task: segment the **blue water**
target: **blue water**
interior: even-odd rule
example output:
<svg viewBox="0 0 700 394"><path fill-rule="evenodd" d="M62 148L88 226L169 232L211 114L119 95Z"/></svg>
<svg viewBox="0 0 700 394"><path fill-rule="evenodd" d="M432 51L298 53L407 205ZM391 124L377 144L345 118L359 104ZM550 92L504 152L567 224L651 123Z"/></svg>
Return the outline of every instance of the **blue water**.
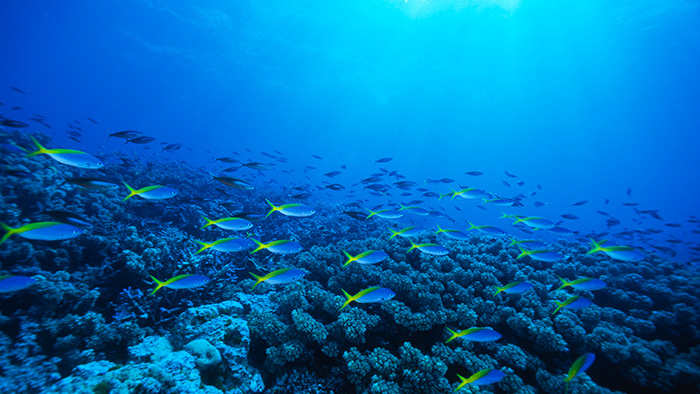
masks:
<svg viewBox="0 0 700 394"><path fill-rule="evenodd" d="M210 190L187 186L209 184L210 175L233 165L213 159L232 155L243 162L264 162L274 167L268 172L243 168L226 175L247 179L257 188L246 197L234 196L250 210L266 213L264 198L273 196L276 203L296 202L290 196L307 190L313 195L302 203L322 207L386 208L413 200L434 213L427 217L406 214L393 228L411 224L467 229L467 221L497 226L513 236L588 248L587 236L639 249L650 261L667 261L692 276L700 264L700 194L698 149L700 145L700 3L696 1L538 1L534 0L418 1L136 1L112 2L4 2L3 7L0 85L0 116L30 124L23 134L41 133L51 137L50 146L77 149L105 158L116 154L163 166L176 160L193 170L166 180L185 197L211 199ZM499 207L484 201L426 197L425 191L445 194L469 186L521 201L523 207ZM562 238L542 231L523 233L501 214L545 217L576 233ZM385 176L381 182L391 186L388 196L372 195L359 181L383 170L401 175L406 179ZM128 129L141 131L157 140L145 145L127 144L106 134ZM137 178L128 167L113 164L111 175ZM164 143L179 143L183 148L169 153L160 149ZM356 238L387 227L380 221L374 228L352 235ZM400 179L418 183L404 191L395 186ZM344 191L318 190L329 183L344 185ZM6 204L1 221L17 219ZM29 119L39 113L51 129ZM68 138L77 125L81 129L78 141ZM22 213L30 211L34 201L23 201ZM560 251L573 260L580 258L570 249ZM449 177L453 183L424 182ZM348 240L338 233L332 244ZM469 171L482 171L482 176L464 175ZM59 173L73 170L56 164ZM189 217L199 227L198 214Z"/></svg>

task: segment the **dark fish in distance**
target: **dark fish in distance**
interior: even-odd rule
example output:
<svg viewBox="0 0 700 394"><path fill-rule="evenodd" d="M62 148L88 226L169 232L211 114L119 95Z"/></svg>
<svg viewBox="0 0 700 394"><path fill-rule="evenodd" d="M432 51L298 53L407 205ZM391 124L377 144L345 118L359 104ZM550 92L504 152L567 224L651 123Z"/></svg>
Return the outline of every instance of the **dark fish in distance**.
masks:
<svg viewBox="0 0 700 394"><path fill-rule="evenodd" d="M303 192L305 193L301 193L294 195L292 195L291 198L294 199L300 200L307 199L312 196L312 194L308 192Z"/></svg>
<svg viewBox="0 0 700 394"><path fill-rule="evenodd" d="M10 87L11 89L17 92L22 94L26 94L27 93L15 87L11 86Z"/></svg>
<svg viewBox="0 0 700 394"><path fill-rule="evenodd" d="M606 221L608 228L619 225L621 223L619 220L612 218Z"/></svg>
<svg viewBox="0 0 700 394"><path fill-rule="evenodd" d="M540 207L545 205L548 204L543 202L537 201L533 204L537 207Z"/></svg>
<svg viewBox="0 0 700 394"><path fill-rule="evenodd" d="M271 170L272 168L271 166L264 163L256 162L249 162L247 163L240 163L241 165L239 168L245 167L251 169L263 171L267 170Z"/></svg>
<svg viewBox="0 0 700 394"><path fill-rule="evenodd" d="M522 187L525 183L524 181L519 181L518 180L517 185Z"/></svg>
<svg viewBox="0 0 700 394"><path fill-rule="evenodd" d="M78 138L71 136L68 138L78 143L82 143L83 142L78 139Z"/></svg>
<svg viewBox="0 0 700 394"><path fill-rule="evenodd" d="M377 163L386 163L393 160L393 158L385 157L386 158L381 158L375 161L375 165Z"/></svg>
<svg viewBox="0 0 700 394"><path fill-rule="evenodd" d="M50 217L55 221L67 224L78 226L85 226L87 227L92 226L90 222L87 221L78 215L71 212L60 210L45 210L41 204L37 203L40 209L39 214L44 214Z"/></svg>
<svg viewBox="0 0 700 394"><path fill-rule="evenodd" d="M257 222L262 220L265 218L265 214L263 213L249 212L244 212L236 214L236 217L239 218L247 220L251 222Z"/></svg>
<svg viewBox="0 0 700 394"><path fill-rule="evenodd" d="M10 110L21 110L24 108L19 106L13 106L15 107L11 107Z"/></svg>
<svg viewBox="0 0 700 394"><path fill-rule="evenodd" d="M71 178L65 178L63 182L60 186L66 184L70 184L79 186L87 189L104 191L105 190L112 190L116 189L120 187L117 180L113 181L108 179L101 178L83 177L75 177Z"/></svg>
<svg viewBox="0 0 700 394"><path fill-rule="evenodd" d="M334 177L341 174L343 172L339 171L331 171L333 172L325 173L324 176L330 177Z"/></svg>
<svg viewBox="0 0 700 394"><path fill-rule="evenodd" d="M235 158L231 157L218 157L220 158L215 158L215 161L221 161L221 162L230 164L238 162L239 161Z"/></svg>
<svg viewBox="0 0 700 394"><path fill-rule="evenodd" d="M518 176L514 174L509 173L508 171L504 171L506 176L513 178L517 178Z"/></svg>
<svg viewBox="0 0 700 394"><path fill-rule="evenodd" d="M510 187L512 186L506 181L504 179L502 182L505 186Z"/></svg>
<svg viewBox="0 0 700 394"><path fill-rule="evenodd" d="M336 191L344 190L345 188L343 185L339 184L327 184L329 185L325 185L324 189L330 189Z"/></svg>
<svg viewBox="0 0 700 394"><path fill-rule="evenodd" d="M651 247L674 257L677 255L676 251L671 248L665 247L663 246L651 245Z"/></svg>
<svg viewBox="0 0 700 394"><path fill-rule="evenodd" d="M638 206L640 204L638 203L633 202L629 202L627 203L623 203L622 205L626 206L630 206L630 207L634 206Z"/></svg>
<svg viewBox="0 0 700 394"><path fill-rule="evenodd" d="M670 227L678 228L683 226L682 225L677 223L666 223L665 226Z"/></svg>
<svg viewBox="0 0 700 394"><path fill-rule="evenodd" d="M587 200L581 200L583 201L579 201L572 204L572 206L580 206L585 204L589 201Z"/></svg>
<svg viewBox="0 0 700 394"><path fill-rule="evenodd" d="M162 151L166 151L171 152L179 150L181 148L181 144L179 143L175 143L173 144L169 144L163 147L162 146Z"/></svg>
<svg viewBox="0 0 700 394"><path fill-rule="evenodd" d="M243 209L243 205L239 204L241 203L233 202L222 202L224 203L220 203L220 205L228 209L233 210L238 210Z"/></svg>
<svg viewBox="0 0 700 394"><path fill-rule="evenodd" d="M469 171L464 173L466 174L464 175L476 176L480 176L484 174L483 172L479 171Z"/></svg>
<svg viewBox="0 0 700 394"><path fill-rule="evenodd" d="M154 137L144 136L140 137L138 137L130 139L127 139L125 143L126 144L130 142L134 144L147 144L154 141L155 139Z"/></svg>
<svg viewBox="0 0 700 394"><path fill-rule="evenodd" d="M122 138L127 140L131 139L136 138L143 135L143 133L139 131L131 130L123 130L125 131L121 131L113 133L108 133L108 140L112 137L118 138Z"/></svg>
<svg viewBox="0 0 700 394"><path fill-rule="evenodd" d="M627 195L631 197L632 191L632 189L631 188L627 188L626 193Z"/></svg>
<svg viewBox="0 0 700 394"><path fill-rule="evenodd" d="M0 123L0 125L8 127L19 128L24 128L29 127L29 124L28 124L24 122L15 120L7 119L3 119Z"/></svg>
<svg viewBox="0 0 700 394"><path fill-rule="evenodd" d="M6 170L1 173L19 178L32 178L35 176L31 173L26 171L16 170Z"/></svg>
<svg viewBox="0 0 700 394"><path fill-rule="evenodd" d="M323 158L317 155L313 154L311 156L316 159L322 160Z"/></svg>
<svg viewBox="0 0 700 394"><path fill-rule="evenodd" d="M580 218L575 215L571 214L562 214L561 216L566 219L573 220L579 219Z"/></svg>
<svg viewBox="0 0 700 394"><path fill-rule="evenodd" d="M353 211L343 211L343 213L355 219L360 220L365 220L367 216L367 213L363 212Z"/></svg>
<svg viewBox="0 0 700 394"><path fill-rule="evenodd" d="M86 118L94 124L99 124L98 122L93 119L89 117Z"/></svg>
<svg viewBox="0 0 700 394"><path fill-rule="evenodd" d="M217 176L213 174L210 175L216 180L230 187L238 189L246 190L250 190L254 189L254 186L245 181L237 178Z"/></svg>
<svg viewBox="0 0 700 394"><path fill-rule="evenodd" d="M610 214L606 212L602 211L595 211L598 213L605 216L610 216Z"/></svg>

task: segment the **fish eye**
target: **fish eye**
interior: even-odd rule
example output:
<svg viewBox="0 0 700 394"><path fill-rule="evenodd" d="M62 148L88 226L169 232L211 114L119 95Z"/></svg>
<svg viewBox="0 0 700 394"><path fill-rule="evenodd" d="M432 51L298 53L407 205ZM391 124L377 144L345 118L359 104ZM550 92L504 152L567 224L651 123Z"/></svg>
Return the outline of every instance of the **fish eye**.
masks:
<svg viewBox="0 0 700 394"><path fill-rule="evenodd" d="M79 234L82 232L79 230L75 230L74 229L73 234Z"/></svg>

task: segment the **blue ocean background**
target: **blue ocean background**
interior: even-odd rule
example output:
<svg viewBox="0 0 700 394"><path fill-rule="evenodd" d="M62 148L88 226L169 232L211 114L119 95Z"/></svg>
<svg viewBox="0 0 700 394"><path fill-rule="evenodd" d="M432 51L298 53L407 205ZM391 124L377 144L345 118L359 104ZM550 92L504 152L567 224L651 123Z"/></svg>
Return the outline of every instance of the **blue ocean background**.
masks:
<svg viewBox="0 0 700 394"><path fill-rule="evenodd" d="M246 210L267 214L266 197L278 204L303 203L317 209L316 216L295 221L275 213L252 230L266 241L276 237L300 241L308 253L321 246L335 265L353 240L365 246L353 250L401 248L392 259L399 263L410 243L391 247L386 228L437 224L466 231L471 223L497 226L516 238L535 238L553 245L566 258L568 279L597 274L621 291L628 286L663 284L690 309L675 313L675 327L638 336L649 341L670 341L689 358L681 378L661 378L635 386L615 381L594 363L585 390L572 382L568 392L672 392L692 392L700 387L697 277L700 264L700 158L700 2L688 0L659 1L412 0L338 1L126 1L3 2L0 86L0 116L31 125L26 128L2 127L3 140L33 150L28 135L40 135L45 146L78 149L106 159L109 175L139 187L162 183L179 190L179 197L162 205L127 202L120 209L139 206L115 227L135 226L138 236L177 251L177 257L158 260L161 280L183 273L211 274L213 267L177 265L181 251L195 249L204 205L223 198L211 176L233 165L215 159L225 157L271 165L269 172L243 168L227 174L250 181L255 191L229 190L228 201L243 204ZM72 255L73 244L29 241L13 236L2 248L0 276L66 271L80 277L96 264L86 253ZM44 387L18 388L32 376L9 379L10 367L0 365L13 392L56 392L59 380L82 375L73 369L99 359L126 365L138 358L125 349L141 339L173 330L172 325L142 321L111 350L94 350L96 357L63 356L60 346L49 352L37 339L37 354L69 359L53 377L37 379ZM394 385L373 391L371 378L340 382L338 370L314 382L282 377L329 361L317 359L273 368L260 360L275 346L269 338L252 333L252 355L241 357L261 374L266 392L308 389L328 379L338 392L392 392ZM146 300L154 267L145 262L139 271L124 270L105 281L92 272L85 291L103 288L98 302L80 312L112 315L101 308L124 301L123 289L140 288ZM43 324L29 289L1 295L0 326L11 348L21 334L48 335L18 322ZM597 272L586 255L589 237L639 249L655 272L630 279L624 265L608 259ZM36 220L36 202L48 203L39 192L15 192L32 181L3 174L4 192L0 220L16 227ZM228 301L232 294L250 294L247 256L229 260L241 267L235 288L208 298L195 288L153 308L193 308ZM58 188L57 176L95 176L62 165L5 151L3 169L39 164L42 168L21 167ZM386 209L413 201L433 213L426 217L408 214L396 221L366 219L333 234L349 217L342 210ZM113 211L101 198L89 204L91 194L51 193L54 209L71 205L98 228L105 213L90 213L91 204ZM564 237L542 231L521 232L503 214L545 217L575 233ZM471 186L521 202L523 207L497 206L478 200L452 200L448 193ZM580 343L567 355L537 355L560 381L586 346ZM506 387L484 386L483 392L561 392L562 387L535 378ZM314 279L324 291L343 296L330 277L315 278L309 264L304 281L263 291L274 299ZM500 285L529 278L530 271L512 269L517 251L498 263ZM107 133L136 129L156 139L148 145L127 144ZM383 170L406 178L383 175L389 194L372 193L360 181ZM600 301L642 320L646 303L627 308L617 292ZM226 306L255 328L257 323L248 315L258 302L240 298L241 308ZM99 258L106 263L128 247L117 239L100 245L115 252ZM302 264L289 256L265 261L269 270ZM358 271L353 283L367 287L379 284L381 275L365 277ZM178 240L165 230L171 225L192 237ZM44 249L61 258L53 265L36 263L49 258ZM330 326L332 318L309 311L308 315ZM472 242L475 248L496 242L484 236ZM606 366L623 374L624 364L608 360ZM283 308L275 313L288 325L291 314ZM400 180L417 182L406 190L395 187ZM123 188L110 199L115 204L128 193ZM449 367L450 388L457 382L453 365ZM398 355L402 342L383 347ZM444 326L429 328L443 341ZM374 304L367 313L387 319ZM505 303L521 313L524 307L509 299ZM164 144L181 144L178 150L162 151ZM230 258L219 254L214 264L219 267ZM473 321L496 329L498 321ZM209 385L236 392L229 383ZM397 391L410 389L396 377ZM292 199L301 192L312 193L308 199ZM341 184L344 190L325 189L328 184ZM107 393L118 386L114 382L103 385ZM477 348L476 353L496 352L495 348ZM137 162L116 164L117 156ZM63 319L61 310L51 312L52 318ZM571 325L592 331L583 321ZM449 195L441 200L425 192ZM70 138L78 126L80 138ZM198 335L181 334L188 341ZM428 233L424 242L437 240Z"/></svg>

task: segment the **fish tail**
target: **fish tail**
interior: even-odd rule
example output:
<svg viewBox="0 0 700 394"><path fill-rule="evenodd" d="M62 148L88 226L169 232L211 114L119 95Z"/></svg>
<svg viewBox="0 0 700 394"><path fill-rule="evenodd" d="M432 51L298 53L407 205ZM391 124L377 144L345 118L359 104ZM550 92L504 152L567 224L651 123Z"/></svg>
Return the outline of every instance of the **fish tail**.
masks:
<svg viewBox="0 0 700 394"><path fill-rule="evenodd" d="M265 215L265 219L266 218L271 214L279 208L275 206L267 199L266 200L266 201L271 207L270 211Z"/></svg>
<svg viewBox="0 0 700 394"><path fill-rule="evenodd" d="M194 241L202 246L195 254L197 254L211 247L212 245L213 244L208 244L204 242L197 240Z"/></svg>
<svg viewBox="0 0 700 394"><path fill-rule="evenodd" d="M476 226L472 223L469 221L466 222L471 226L466 230L468 231L474 229L476 229L477 226Z"/></svg>
<svg viewBox="0 0 700 394"><path fill-rule="evenodd" d="M131 193L122 200L123 201L125 201L130 198L138 194L138 191L134 189L125 182L121 182L125 185L130 192Z"/></svg>
<svg viewBox="0 0 700 394"><path fill-rule="evenodd" d="M521 252L517 257L516 259L519 259L530 254L529 252L518 245L518 247Z"/></svg>
<svg viewBox="0 0 700 394"><path fill-rule="evenodd" d="M593 238L589 238L590 241L592 242L593 246L586 254L592 254L603 250L603 249L600 243L596 242Z"/></svg>
<svg viewBox="0 0 700 394"><path fill-rule="evenodd" d="M565 305L563 304L565 303L561 302L555 300L555 303L559 306L552 312L552 316L553 315L560 309Z"/></svg>
<svg viewBox="0 0 700 394"><path fill-rule="evenodd" d="M11 235L17 232L17 229L14 229L4 223L0 223L0 224L2 227L6 232L6 233L0 240L0 244L4 243Z"/></svg>
<svg viewBox="0 0 700 394"><path fill-rule="evenodd" d="M444 231L438 223L436 223L436 225L438 229L439 230L434 233L436 235L442 232L444 232Z"/></svg>
<svg viewBox="0 0 700 394"><path fill-rule="evenodd" d="M457 332L453 330L448 327L446 327L447 329L451 334L451 337L444 343L447 343L457 338Z"/></svg>
<svg viewBox="0 0 700 394"><path fill-rule="evenodd" d="M256 283L253 285L252 289L254 289L257 285L265 280L264 277L256 275L251 272L248 272L256 279Z"/></svg>
<svg viewBox="0 0 700 394"><path fill-rule="evenodd" d="M498 295L501 292L505 290L505 287L500 287L496 286L495 288L498 290L492 295L494 296Z"/></svg>
<svg viewBox="0 0 700 394"><path fill-rule="evenodd" d="M457 375L459 379L460 377L460 380L468 380L462 376L458 374Z"/></svg>
<svg viewBox="0 0 700 394"><path fill-rule="evenodd" d="M365 209L370 212L370 214L364 219L367 219L376 214L376 213L371 210L370 210L366 208Z"/></svg>
<svg viewBox="0 0 700 394"><path fill-rule="evenodd" d="M400 210L404 210L408 208L406 207L400 203L399 204L401 208L400 207L399 212Z"/></svg>
<svg viewBox="0 0 700 394"><path fill-rule="evenodd" d="M409 252L414 249L417 248L417 245L411 241L408 241L411 243L411 247L406 251Z"/></svg>
<svg viewBox="0 0 700 394"><path fill-rule="evenodd" d="M340 310L344 309L347 305L348 305L354 300L353 296L352 296L348 293L345 290L341 289L343 291L344 295L347 299L346 300L341 307Z"/></svg>
<svg viewBox="0 0 700 394"><path fill-rule="evenodd" d="M400 234L399 232L392 229L389 229L389 230L392 234L389 238L389 239L393 239L396 236Z"/></svg>
<svg viewBox="0 0 700 394"><path fill-rule="evenodd" d="M555 290L560 290L565 287L569 285L563 278L558 275L555 274L559 279L562 283L562 285Z"/></svg>
<svg viewBox="0 0 700 394"><path fill-rule="evenodd" d="M353 260L354 262L354 257L344 250L342 251L347 258L348 260L344 263L342 267L344 267L351 263Z"/></svg>
<svg viewBox="0 0 700 394"><path fill-rule="evenodd" d="M265 248L266 246L261 242L254 238L249 238L252 240L259 246L249 253L251 254L255 253Z"/></svg>
<svg viewBox="0 0 700 394"><path fill-rule="evenodd" d="M31 157L39 154L48 153L48 151L32 136L30 136L30 137L34 143L37 149L37 150L29 153L24 157Z"/></svg>
<svg viewBox="0 0 700 394"><path fill-rule="evenodd" d="M162 282L157 279L153 276L149 276L156 282L157 285L155 289L151 292L151 295L153 295L161 288L165 285L165 282Z"/></svg>
<svg viewBox="0 0 700 394"><path fill-rule="evenodd" d="M202 229L207 227L211 225L216 223L216 221L214 221L204 216L201 217L208 223L202 227L201 227Z"/></svg>

